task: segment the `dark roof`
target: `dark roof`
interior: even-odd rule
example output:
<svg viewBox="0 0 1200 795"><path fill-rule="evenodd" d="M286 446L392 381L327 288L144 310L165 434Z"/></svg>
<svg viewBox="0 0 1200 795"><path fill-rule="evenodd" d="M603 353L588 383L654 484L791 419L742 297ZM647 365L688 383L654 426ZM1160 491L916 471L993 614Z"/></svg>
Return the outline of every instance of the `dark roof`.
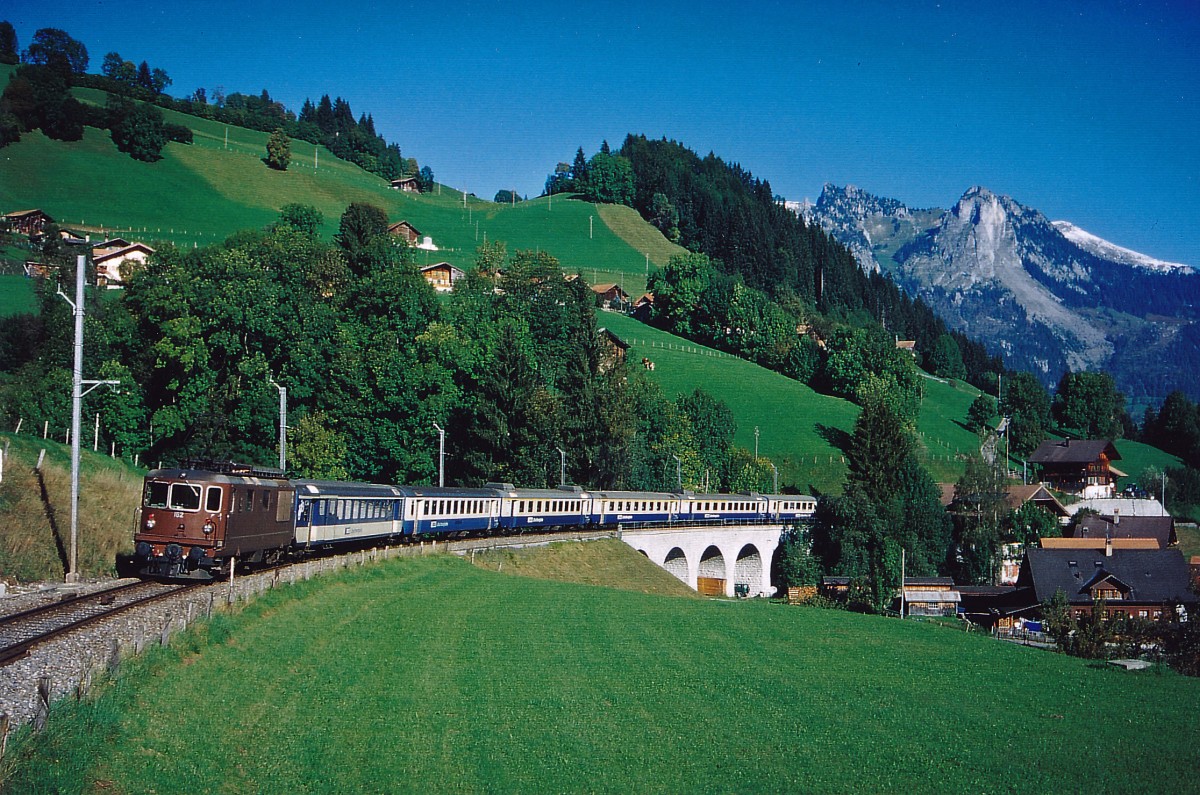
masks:
<svg viewBox="0 0 1200 795"><path fill-rule="evenodd" d="M1057 516L1061 517L1069 515L1068 511L1054 495L1041 484L1030 484L1028 485L1010 485L1006 487L1006 501L1012 509L1017 510L1027 502L1032 501L1038 506Z"/></svg>
<svg viewBox="0 0 1200 795"><path fill-rule="evenodd" d="M1161 548L1177 543L1173 517L1167 516L1150 517L1142 516L1128 516L1120 517L1119 521L1114 521L1115 517L1107 517L1095 515L1086 515L1081 517L1074 533L1075 538L1149 538L1157 540Z"/></svg>
<svg viewBox="0 0 1200 795"><path fill-rule="evenodd" d="M1067 440L1050 440L1042 442L1028 459L1030 463L1047 464L1087 464L1096 461L1103 454L1110 460L1119 460L1121 456L1109 440Z"/></svg>
<svg viewBox="0 0 1200 795"><path fill-rule="evenodd" d="M952 578L946 577L904 577L904 583L905 587L912 588L933 587L945 587L954 588L954 582Z"/></svg>
<svg viewBox="0 0 1200 795"><path fill-rule="evenodd" d="M1017 586L1033 586L1039 603L1048 603L1058 589L1063 590L1071 604L1092 604L1087 585L1109 576L1125 584L1132 590L1126 601L1149 604L1191 604L1197 601L1198 596L1190 591L1188 567L1182 555L1177 549L1155 550L1115 550L1107 557L1103 550L1061 549L1028 549L1023 563Z"/></svg>
<svg viewBox="0 0 1200 795"><path fill-rule="evenodd" d="M627 350L630 346L617 335L613 332L605 327L597 329L597 335L605 337L614 345L623 350Z"/></svg>

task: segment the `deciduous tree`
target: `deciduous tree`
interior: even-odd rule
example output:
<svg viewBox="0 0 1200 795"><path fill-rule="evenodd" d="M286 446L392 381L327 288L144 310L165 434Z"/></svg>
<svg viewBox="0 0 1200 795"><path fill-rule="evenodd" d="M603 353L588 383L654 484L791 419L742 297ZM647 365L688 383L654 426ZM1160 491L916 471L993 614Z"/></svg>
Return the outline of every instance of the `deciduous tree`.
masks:
<svg viewBox="0 0 1200 795"><path fill-rule="evenodd" d="M276 170L285 171L289 167L291 156L290 140L283 128L278 128L270 134L266 146L267 154L265 160L266 164Z"/></svg>

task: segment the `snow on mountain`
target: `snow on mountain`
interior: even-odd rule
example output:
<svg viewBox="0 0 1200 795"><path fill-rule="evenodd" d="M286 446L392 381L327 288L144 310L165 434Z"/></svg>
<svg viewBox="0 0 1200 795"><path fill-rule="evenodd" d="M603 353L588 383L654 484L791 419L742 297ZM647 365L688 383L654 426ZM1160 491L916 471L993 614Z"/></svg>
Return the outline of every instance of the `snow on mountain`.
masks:
<svg viewBox="0 0 1200 795"><path fill-rule="evenodd" d="M1052 221L1053 225L1068 239L1081 248L1099 257L1118 263L1163 273L1196 273L1193 267L1180 263L1165 262L1117 245L1096 236L1066 221Z"/></svg>

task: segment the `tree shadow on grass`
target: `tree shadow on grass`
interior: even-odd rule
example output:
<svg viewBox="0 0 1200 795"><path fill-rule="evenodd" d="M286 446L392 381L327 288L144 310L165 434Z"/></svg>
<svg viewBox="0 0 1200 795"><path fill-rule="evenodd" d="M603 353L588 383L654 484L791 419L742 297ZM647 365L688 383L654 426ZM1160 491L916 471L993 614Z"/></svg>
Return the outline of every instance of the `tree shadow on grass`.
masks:
<svg viewBox="0 0 1200 795"><path fill-rule="evenodd" d="M815 428L819 436L828 443L842 452L843 454L848 452L852 438L852 434L842 429L818 423Z"/></svg>

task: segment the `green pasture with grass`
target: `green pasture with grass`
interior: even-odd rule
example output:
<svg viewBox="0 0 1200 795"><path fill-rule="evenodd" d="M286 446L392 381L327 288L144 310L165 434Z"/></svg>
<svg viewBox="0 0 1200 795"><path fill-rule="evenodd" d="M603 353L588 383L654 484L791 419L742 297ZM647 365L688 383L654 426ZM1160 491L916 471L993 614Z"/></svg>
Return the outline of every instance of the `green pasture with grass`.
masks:
<svg viewBox="0 0 1200 795"><path fill-rule="evenodd" d="M643 357L655 363L650 376L672 397L700 388L730 405L736 423L735 444L753 452L755 448L754 427L759 427L758 451L761 455L771 459L779 469L781 487L792 486L806 493L840 492L846 471L841 448L852 431L859 409L850 402L816 393L806 385L736 357L679 338L618 313L606 312L597 315L597 325L608 328L631 346L625 356L632 367L640 367Z"/></svg>
<svg viewBox="0 0 1200 795"><path fill-rule="evenodd" d="M36 311L37 303L33 280L22 275L14 275L0 274L0 318L8 317L17 314Z"/></svg>
<svg viewBox="0 0 1200 795"><path fill-rule="evenodd" d="M224 615L121 667L113 682L79 705L69 700L55 706L44 734L14 738L5 759L9 792L931 792L1072 792L1081 786L1106 792L1194 791L1200 711L1180 707L1200 701L1200 682L1165 671L1130 672L934 625L766 602L683 599L508 576L443 556L399 559L275 590L233 616Z"/></svg>
<svg viewBox="0 0 1200 795"><path fill-rule="evenodd" d="M242 229L260 228L272 222L283 205L294 202L312 205L324 214L326 237L335 235L341 214L351 202L367 202L384 208L392 221L408 220L439 249L416 252L419 265L448 261L460 267L472 267L477 246L486 241L504 240L510 249L544 250L557 257L568 272L583 272L591 282L620 282L629 293L641 294L648 271L664 265L671 254L681 251L629 208L599 206L564 196L539 198L513 205L495 204L438 184L429 194L417 195L390 189L386 181L334 156L322 146L293 140L291 166L281 173L263 163L269 134L163 109L164 120L193 129L193 144L166 143L161 161L145 164L118 152L107 131L87 127L82 142L53 142L39 132L23 134L21 141L5 148L0 164L0 210L42 208L62 225L101 235L119 234L152 244L170 242L183 247L210 245ZM72 91L82 101L102 107L106 102L103 91L77 87ZM0 82L6 82L11 67L0 68Z"/></svg>

